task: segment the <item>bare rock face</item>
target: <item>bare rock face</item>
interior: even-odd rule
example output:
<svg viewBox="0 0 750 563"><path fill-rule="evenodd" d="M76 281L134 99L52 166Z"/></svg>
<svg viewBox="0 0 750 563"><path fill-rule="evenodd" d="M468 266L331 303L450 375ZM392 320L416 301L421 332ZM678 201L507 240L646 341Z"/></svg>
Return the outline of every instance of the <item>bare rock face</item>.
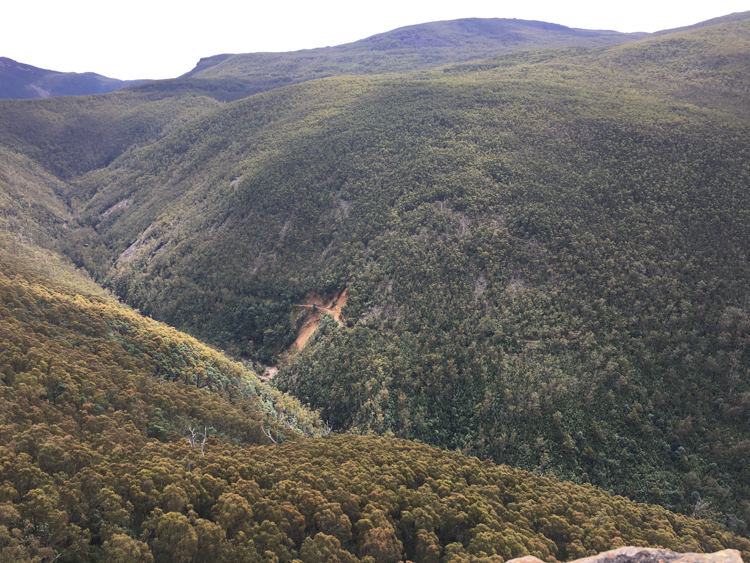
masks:
<svg viewBox="0 0 750 563"><path fill-rule="evenodd" d="M634 547L625 547L602 553L598 555L577 560L570 563L743 563L739 551L730 549L708 554L688 553L677 553L666 550ZM508 563L544 563L537 558L530 556L510 560Z"/></svg>

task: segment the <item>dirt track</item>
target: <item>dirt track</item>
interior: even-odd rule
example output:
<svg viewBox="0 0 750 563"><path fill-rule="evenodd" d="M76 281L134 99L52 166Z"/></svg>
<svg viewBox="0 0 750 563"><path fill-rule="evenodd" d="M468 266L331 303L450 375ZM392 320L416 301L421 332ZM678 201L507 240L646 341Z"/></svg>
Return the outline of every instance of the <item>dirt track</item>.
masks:
<svg viewBox="0 0 750 563"><path fill-rule="evenodd" d="M312 313L308 315L294 343L282 355L281 363L289 359L289 355L299 351L305 346L317 328L320 326L323 314L330 314L340 326L344 326L344 320L340 310L347 304L347 293L345 288L340 294L335 294L332 299L326 300L316 293L308 293L302 303L294 306L303 309L312 309ZM274 378L278 370L278 365L269 367L259 377L262 381L266 382Z"/></svg>
<svg viewBox="0 0 750 563"><path fill-rule="evenodd" d="M295 307L310 309L314 311L308 316L300 330L299 334L297 338L290 348L292 352L300 350L306 345L312 335L319 326L324 313L329 313L340 326L344 326L343 318L341 314L341 310L346 304L347 299L346 288L340 294L336 294L333 298L327 301L315 293L308 294L303 302Z"/></svg>

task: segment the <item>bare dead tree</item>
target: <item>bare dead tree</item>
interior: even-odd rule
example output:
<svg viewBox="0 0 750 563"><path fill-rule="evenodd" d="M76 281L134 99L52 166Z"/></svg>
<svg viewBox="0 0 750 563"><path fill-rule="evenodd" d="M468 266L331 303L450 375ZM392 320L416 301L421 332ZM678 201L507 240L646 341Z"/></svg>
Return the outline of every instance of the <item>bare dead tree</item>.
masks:
<svg viewBox="0 0 750 563"><path fill-rule="evenodd" d="M196 427L189 426L187 429L187 436L185 436L189 443L192 449L194 449L198 439L199 439L199 435L196 435ZM205 455L204 451L204 447L208 437L207 432L207 426L204 426L204 434L203 438L201 442L201 455Z"/></svg>
<svg viewBox="0 0 750 563"><path fill-rule="evenodd" d="M728 374L728 378L729 396L732 396L736 387L740 381L739 364L739 360L736 354L732 354L731 362L731 366Z"/></svg>
<svg viewBox="0 0 750 563"><path fill-rule="evenodd" d="M207 426L204 426L204 435L203 439L201 443L201 455L205 455L204 452L204 448L207 438Z"/></svg>
<svg viewBox="0 0 750 563"><path fill-rule="evenodd" d="M190 426L186 428L189 435L185 436L189 443L191 447L191 449L194 449L196 440L195 428Z"/></svg>
<svg viewBox="0 0 750 563"><path fill-rule="evenodd" d="M333 429L333 425L330 420L329 418L328 420L325 424L325 429L326 437L330 437L330 435Z"/></svg>
<svg viewBox="0 0 750 563"><path fill-rule="evenodd" d="M707 501L703 501L702 499L698 499L694 508L693 512L692 517L696 519L704 519L710 517L710 509L709 511L710 503Z"/></svg>
<svg viewBox="0 0 750 563"><path fill-rule="evenodd" d="M294 431L298 431L296 427L296 417L292 418L281 417L279 421L282 424L290 429Z"/></svg>
<svg viewBox="0 0 750 563"><path fill-rule="evenodd" d="M267 430L265 427L262 427L262 430L265 435L273 442L277 450L278 450L279 446L279 433L278 428L275 429L276 439L272 435L272 431L275 430L271 427L270 426Z"/></svg>

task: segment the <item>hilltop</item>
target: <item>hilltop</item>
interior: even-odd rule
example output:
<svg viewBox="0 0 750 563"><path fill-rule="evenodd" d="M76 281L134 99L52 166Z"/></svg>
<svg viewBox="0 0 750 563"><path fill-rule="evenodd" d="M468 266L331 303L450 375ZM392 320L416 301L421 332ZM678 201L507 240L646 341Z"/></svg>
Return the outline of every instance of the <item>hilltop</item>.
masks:
<svg viewBox="0 0 750 563"><path fill-rule="evenodd" d="M332 47L277 53L222 54L201 59L193 70L176 79L151 82L136 88L153 96L192 92L212 95L223 101L229 101L288 85L331 76L352 75L367 75L413 71L432 68L454 62L474 60L522 50L544 49L577 46L586 47L624 43L644 38L648 34L576 29L546 22L496 18L470 18L457 20L433 22L400 28L351 43Z"/></svg>
<svg viewBox="0 0 750 563"><path fill-rule="evenodd" d="M410 71L439 66L449 63L485 58L515 51L576 46L593 46L619 44L643 38L648 34L576 29L546 22L496 18L469 18L408 26L339 46L280 53L225 54L202 59L195 68L182 77L204 78L232 76L242 77L279 76L292 83L315 78L345 74L375 74Z"/></svg>

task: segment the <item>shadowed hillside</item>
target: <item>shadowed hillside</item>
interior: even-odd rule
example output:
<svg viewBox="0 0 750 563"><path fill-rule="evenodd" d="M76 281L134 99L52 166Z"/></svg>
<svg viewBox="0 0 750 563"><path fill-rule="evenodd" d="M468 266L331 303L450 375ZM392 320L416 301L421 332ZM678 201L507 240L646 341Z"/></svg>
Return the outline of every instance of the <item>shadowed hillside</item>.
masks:
<svg viewBox="0 0 750 563"><path fill-rule="evenodd" d="M20 99L29 98L46 98L58 96L76 96L109 93L144 81L140 80L124 81L110 78L94 73L68 73L42 69L14 61L6 57L0 57L0 98Z"/></svg>
<svg viewBox="0 0 750 563"><path fill-rule="evenodd" d="M170 98L153 101L144 95L123 91L100 96L84 97L63 97L44 100L0 100L0 142L4 148L33 159L42 168L63 180L70 180L92 170L104 168L117 158L142 146L152 143L178 127L219 106L216 101L208 97L191 95L180 98Z"/></svg>

